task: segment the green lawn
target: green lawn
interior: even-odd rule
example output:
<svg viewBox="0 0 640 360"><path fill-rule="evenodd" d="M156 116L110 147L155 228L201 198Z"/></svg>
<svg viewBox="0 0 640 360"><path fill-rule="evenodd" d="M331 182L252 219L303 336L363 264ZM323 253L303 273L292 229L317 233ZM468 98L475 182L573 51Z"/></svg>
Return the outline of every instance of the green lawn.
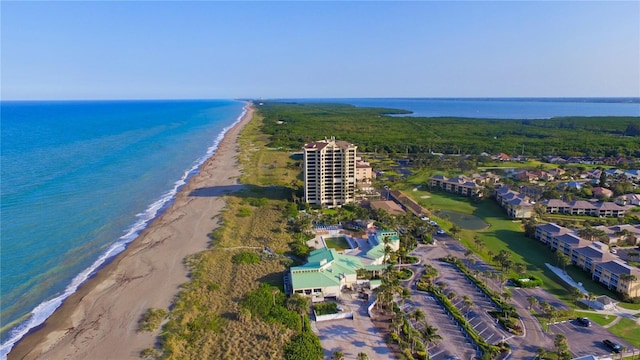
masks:
<svg viewBox="0 0 640 360"><path fill-rule="evenodd" d="M621 303L621 302L616 305L618 306L626 309L633 310L640 310L640 304L625 303Z"/></svg>
<svg viewBox="0 0 640 360"><path fill-rule="evenodd" d="M585 312L578 310L575 311L575 312L577 316L582 317L586 317L590 319L592 321L602 326L604 326L612 322L618 316L604 314L600 314Z"/></svg>
<svg viewBox="0 0 640 360"><path fill-rule="evenodd" d="M622 318L619 322L608 329L612 333L620 337L631 344L636 347L640 347L640 336L637 335L640 334L640 327L634 320L626 318Z"/></svg>
<svg viewBox="0 0 640 360"><path fill-rule="evenodd" d="M450 210L477 216L489 224L489 228L480 231L462 230L459 236L463 244L474 251L487 262L491 262L489 258L489 251L495 254L502 250L507 250L512 254L511 259L515 262L527 264L528 273L543 279L545 289L569 304L573 302L563 282L545 266L545 262L555 265L550 249L535 239L525 237L523 231L521 222L508 219L502 208L492 199L487 199L473 204L468 198L441 192L430 192L422 190L410 191L416 184L411 179L404 190L424 207L433 210ZM575 269L576 281L582 281L588 290L597 295L606 295L616 299L616 295L605 288L591 281L587 274L579 274L580 270ZM484 249L477 249L473 239L476 234L484 243ZM448 222L443 222L437 220L446 231L452 225ZM567 271L574 276L574 269L568 266Z"/></svg>
<svg viewBox="0 0 640 360"><path fill-rule="evenodd" d="M348 242L342 237L332 237L330 238L324 238L326 245L328 248L332 248L338 251L347 250L351 249L351 248Z"/></svg>

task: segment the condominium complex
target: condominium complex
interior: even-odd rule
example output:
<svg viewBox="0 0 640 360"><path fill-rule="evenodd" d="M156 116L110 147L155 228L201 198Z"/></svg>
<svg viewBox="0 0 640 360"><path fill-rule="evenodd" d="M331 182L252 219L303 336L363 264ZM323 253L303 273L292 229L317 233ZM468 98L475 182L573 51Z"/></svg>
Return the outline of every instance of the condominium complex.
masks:
<svg viewBox="0 0 640 360"><path fill-rule="evenodd" d="M356 177L356 146L345 141L336 141L334 137L306 144L303 148L304 156L304 201L310 204L331 207L339 206L355 201Z"/></svg>
<svg viewBox="0 0 640 360"><path fill-rule="evenodd" d="M625 293L633 297L640 296L640 269L629 265L614 254L610 253L607 245L603 243L584 240L570 230L552 223L547 224L538 225L536 229L535 238L549 246L552 250L560 252L568 256L571 263L590 273L593 280L602 283L610 289L621 293Z"/></svg>

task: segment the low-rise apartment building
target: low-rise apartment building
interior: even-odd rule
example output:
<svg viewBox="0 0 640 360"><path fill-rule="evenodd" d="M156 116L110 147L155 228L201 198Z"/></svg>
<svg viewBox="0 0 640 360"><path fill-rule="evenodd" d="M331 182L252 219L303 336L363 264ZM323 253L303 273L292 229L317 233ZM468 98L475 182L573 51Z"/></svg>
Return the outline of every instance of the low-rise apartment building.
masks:
<svg viewBox="0 0 640 360"><path fill-rule="evenodd" d="M583 239L569 229L557 225L553 223L549 223L536 226L535 238L549 246L553 250L560 252L568 256L573 264L590 273L593 280L600 282L610 289L621 293L625 293L632 297L637 297L640 293L640 269L628 265L618 257L610 253L607 245L600 242L593 242Z"/></svg>
<svg viewBox="0 0 640 360"><path fill-rule="evenodd" d="M640 242L640 225L634 225L627 224L623 225L617 225L608 227L606 226L596 226L595 229L604 231L609 239L609 244L616 244L623 241L630 245L638 245Z"/></svg>
<svg viewBox="0 0 640 360"><path fill-rule="evenodd" d="M503 186L496 191L496 200L505 210L510 218L515 218L519 219L526 218L530 218L535 214L534 207L534 202L527 196Z"/></svg>
<svg viewBox="0 0 640 360"><path fill-rule="evenodd" d="M593 202L581 200L565 202L565 201L558 199L551 199L544 202L545 212L551 214L587 215L589 216L608 217L624 217L626 213L627 208L612 202Z"/></svg>
<svg viewBox="0 0 640 360"><path fill-rule="evenodd" d="M474 181L474 179L462 175L450 179L443 175L436 175L430 178L430 187L435 188L440 190L465 196L482 196L483 187Z"/></svg>

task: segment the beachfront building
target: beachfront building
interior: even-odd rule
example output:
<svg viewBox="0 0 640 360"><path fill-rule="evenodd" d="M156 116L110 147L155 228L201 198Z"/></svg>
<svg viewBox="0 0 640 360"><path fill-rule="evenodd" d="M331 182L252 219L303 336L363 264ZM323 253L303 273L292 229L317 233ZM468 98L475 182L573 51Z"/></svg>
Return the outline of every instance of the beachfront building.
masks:
<svg viewBox="0 0 640 360"><path fill-rule="evenodd" d="M356 178L356 146L345 141L338 141L333 138L313 142L305 145L303 149L304 187L304 201L313 205L333 207L355 202Z"/></svg>
<svg viewBox="0 0 640 360"><path fill-rule="evenodd" d="M311 297L313 301L321 301L327 297L337 297L342 289L354 289L355 285L368 287L373 289L380 285L380 280L357 279L357 272L362 269L374 273L381 271L386 268L385 259L387 255L384 247L389 246L389 251L398 251L400 243L398 233L394 231L377 231L369 234L367 242L372 246L368 251L357 256L344 254L326 246L311 252L305 264L300 266L291 267L285 279L285 288L287 293L297 293Z"/></svg>
<svg viewBox="0 0 640 360"><path fill-rule="evenodd" d="M590 273L593 280L602 283L611 290L627 294L632 297L640 296L640 269L628 265L617 256L609 252L609 247L605 244L597 241L593 242L583 239L569 229L551 223L536 226L535 238L546 244L553 250L568 256L571 263Z"/></svg>

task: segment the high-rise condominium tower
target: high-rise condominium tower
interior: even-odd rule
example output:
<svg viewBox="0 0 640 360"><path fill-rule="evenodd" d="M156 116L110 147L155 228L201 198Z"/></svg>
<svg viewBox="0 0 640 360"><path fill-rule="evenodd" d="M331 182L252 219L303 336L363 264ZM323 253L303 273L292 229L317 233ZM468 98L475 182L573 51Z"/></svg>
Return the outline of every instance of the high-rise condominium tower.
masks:
<svg viewBox="0 0 640 360"><path fill-rule="evenodd" d="M306 144L303 148L304 154L304 201L316 205L332 207L354 202L356 185L356 146L345 141L336 141L334 137Z"/></svg>

